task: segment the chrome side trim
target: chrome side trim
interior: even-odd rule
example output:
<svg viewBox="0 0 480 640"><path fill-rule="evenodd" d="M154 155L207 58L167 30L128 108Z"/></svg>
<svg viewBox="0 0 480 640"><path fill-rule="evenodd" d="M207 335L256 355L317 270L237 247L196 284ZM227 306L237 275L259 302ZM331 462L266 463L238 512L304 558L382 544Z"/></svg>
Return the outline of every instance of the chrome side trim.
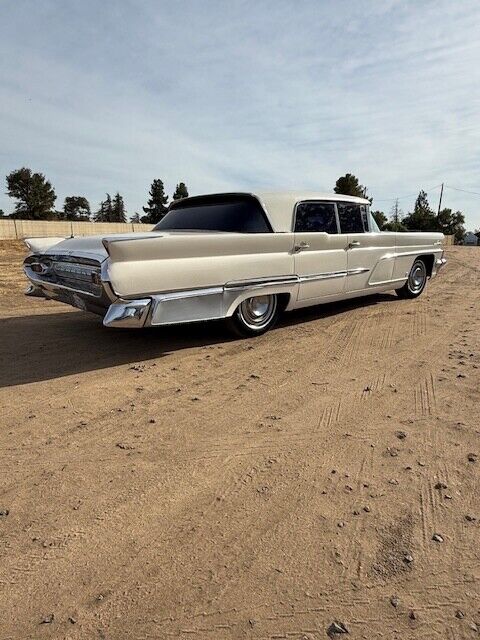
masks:
<svg viewBox="0 0 480 640"><path fill-rule="evenodd" d="M387 253L379 258L378 261L397 258L407 256L422 255L430 253L438 253L444 250L440 248L429 247L422 250L409 251L403 252L391 252Z"/></svg>
<svg viewBox="0 0 480 640"><path fill-rule="evenodd" d="M271 286L287 284L297 284L300 278L296 275L286 275L284 276L277 276L269 278L259 278L250 280L232 281L226 283L224 287L225 289L230 291L237 290L242 290L246 288L257 288L267 286Z"/></svg>
<svg viewBox="0 0 480 640"><path fill-rule="evenodd" d="M371 269L359 267L354 269L331 272L326 272L315 274L310 274L303 276L299 276L299 283L308 282L327 279L338 278L349 276L357 275L363 273L369 272Z"/></svg>
<svg viewBox="0 0 480 640"><path fill-rule="evenodd" d="M405 282L407 278L408 277L401 277L403 278L399 278L381 281L372 283L370 281L368 284L369 287L374 287L378 286L387 285L391 283L393 284L399 282Z"/></svg>
<svg viewBox="0 0 480 640"><path fill-rule="evenodd" d="M415 255L423 255L433 253L439 253L443 252L443 248L439 247L434 248L433 244L428 246L422 246L421 248L417 248L415 251L411 250L411 251L400 252L396 251L391 257L399 257Z"/></svg>
<svg viewBox="0 0 480 640"><path fill-rule="evenodd" d="M369 268L365 268L359 267L360 268L351 269L347 271L347 276L356 275L368 272L371 270Z"/></svg>
<svg viewBox="0 0 480 640"><path fill-rule="evenodd" d="M310 274L303 276L299 277L299 283L328 279L345 277L347 274L347 270L342 270L344 271L328 272L321 273L315 274Z"/></svg>
<svg viewBox="0 0 480 640"><path fill-rule="evenodd" d="M218 286L217 287L213 287L201 289L195 289L171 292L163 294L156 294L155 298L160 301L175 300L193 297L200 297L222 293L225 288Z"/></svg>

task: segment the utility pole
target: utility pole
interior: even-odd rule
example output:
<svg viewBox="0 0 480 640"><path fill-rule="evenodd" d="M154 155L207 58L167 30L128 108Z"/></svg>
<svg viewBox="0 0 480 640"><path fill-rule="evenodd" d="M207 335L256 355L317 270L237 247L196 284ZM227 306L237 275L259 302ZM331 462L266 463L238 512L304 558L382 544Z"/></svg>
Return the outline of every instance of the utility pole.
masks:
<svg viewBox="0 0 480 640"><path fill-rule="evenodd" d="M441 184L441 189L439 201L438 207L437 218L439 214L440 213L442 200L444 185L444 183Z"/></svg>
<svg viewBox="0 0 480 640"><path fill-rule="evenodd" d="M398 225L400 215L399 202L397 198L394 205L392 209L392 218L395 225Z"/></svg>

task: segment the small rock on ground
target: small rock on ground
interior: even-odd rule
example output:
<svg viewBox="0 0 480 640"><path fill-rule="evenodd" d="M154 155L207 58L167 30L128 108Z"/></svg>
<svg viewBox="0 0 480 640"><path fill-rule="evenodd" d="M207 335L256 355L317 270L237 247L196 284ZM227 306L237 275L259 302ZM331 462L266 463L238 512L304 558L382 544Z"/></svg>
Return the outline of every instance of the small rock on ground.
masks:
<svg viewBox="0 0 480 640"><path fill-rule="evenodd" d="M327 630L327 634L330 638L334 638L337 635L343 634L347 634L349 633L348 629L345 624L339 621L333 621Z"/></svg>
<svg viewBox="0 0 480 640"><path fill-rule="evenodd" d="M390 598L390 602L393 607L398 607L400 601L398 597L399 596L392 595Z"/></svg>

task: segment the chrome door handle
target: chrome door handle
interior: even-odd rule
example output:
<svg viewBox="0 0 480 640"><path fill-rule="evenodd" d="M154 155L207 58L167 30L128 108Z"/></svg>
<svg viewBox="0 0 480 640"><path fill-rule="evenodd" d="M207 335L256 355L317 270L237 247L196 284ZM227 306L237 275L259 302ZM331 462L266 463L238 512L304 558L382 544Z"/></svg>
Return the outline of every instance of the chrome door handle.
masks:
<svg viewBox="0 0 480 640"><path fill-rule="evenodd" d="M303 241L298 244L295 244L294 247L294 252L299 252L306 249L310 248L310 245L306 242Z"/></svg>
<svg viewBox="0 0 480 640"><path fill-rule="evenodd" d="M353 241L348 244L348 248L352 248L361 246L361 243L358 241Z"/></svg>

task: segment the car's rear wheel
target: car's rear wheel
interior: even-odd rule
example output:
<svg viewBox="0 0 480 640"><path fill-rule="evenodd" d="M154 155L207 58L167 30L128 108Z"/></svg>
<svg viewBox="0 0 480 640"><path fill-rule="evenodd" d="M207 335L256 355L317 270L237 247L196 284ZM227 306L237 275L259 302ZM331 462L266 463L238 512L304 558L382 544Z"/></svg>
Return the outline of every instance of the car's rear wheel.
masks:
<svg viewBox="0 0 480 640"><path fill-rule="evenodd" d="M269 294L248 298L239 304L233 315L227 319L227 325L232 332L239 336L248 337L262 334L272 327L276 322L280 314L280 308L277 294Z"/></svg>
<svg viewBox="0 0 480 640"><path fill-rule="evenodd" d="M427 279L427 270L425 262L420 259L416 259L412 267L407 280L403 287L395 291L400 298L416 298L422 293L426 285Z"/></svg>

